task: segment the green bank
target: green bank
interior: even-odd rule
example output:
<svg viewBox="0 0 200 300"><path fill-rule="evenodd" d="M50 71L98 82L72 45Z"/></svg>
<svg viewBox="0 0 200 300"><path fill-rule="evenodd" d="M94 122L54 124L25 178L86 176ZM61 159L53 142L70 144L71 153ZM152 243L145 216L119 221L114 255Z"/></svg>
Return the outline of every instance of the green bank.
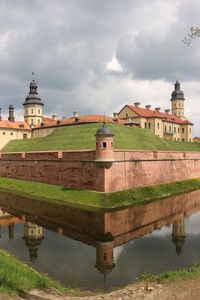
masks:
<svg viewBox="0 0 200 300"><path fill-rule="evenodd" d="M193 279L194 279L200 276L200 263L199 263L195 265L187 268L185 268L178 270L164 272L159 275L157 275L147 274L143 275L142 280L152 282L157 282L164 283L178 281Z"/></svg>
<svg viewBox="0 0 200 300"><path fill-rule="evenodd" d="M133 189L119 192L107 193L102 193L78 189L68 188L60 186L14 179L6 178L0 178L0 190L2 190L11 193L21 194L35 199L39 198L45 201L58 202L74 206L80 206L86 209L108 210L117 209L134 205L138 205L143 203L147 203L156 199L196 190L200 188L200 178L167 184L157 185Z"/></svg>
<svg viewBox="0 0 200 300"><path fill-rule="evenodd" d="M72 289L63 288L60 284L52 280L45 275L39 273L25 265L2 249L0 249L0 294L7 294L11 295L20 294L24 291L29 291L33 289L55 289L73 296L77 296L80 295L80 292Z"/></svg>
<svg viewBox="0 0 200 300"><path fill-rule="evenodd" d="M78 150L95 149L96 145L95 140L95 134L97 130L102 124L85 124L83 125L79 125L62 127L55 129L55 131L46 137L20 140L14 140L10 142L4 147L3 152L13 152L36 151L66 150ZM150 130L133 127L127 127L123 125L111 124L106 125L112 129L115 135L114 138L114 145L115 149L150 150L194 151L200 151L200 143L193 143L179 142L162 139L153 134Z"/></svg>

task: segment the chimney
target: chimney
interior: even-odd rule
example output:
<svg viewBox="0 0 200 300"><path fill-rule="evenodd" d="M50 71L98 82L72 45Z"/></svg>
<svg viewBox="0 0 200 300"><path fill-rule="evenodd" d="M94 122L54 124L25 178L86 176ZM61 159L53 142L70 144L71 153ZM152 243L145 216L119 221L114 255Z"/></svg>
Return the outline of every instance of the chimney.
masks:
<svg viewBox="0 0 200 300"><path fill-rule="evenodd" d="M160 107L156 107L155 110L159 112L160 111Z"/></svg>
<svg viewBox="0 0 200 300"><path fill-rule="evenodd" d="M152 105L146 105L146 107L145 105L146 109L150 110L151 106Z"/></svg>
<svg viewBox="0 0 200 300"><path fill-rule="evenodd" d="M53 120L57 121L57 119L58 119L56 114L53 114L52 117Z"/></svg>
<svg viewBox="0 0 200 300"><path fill-rule="evenodd" d="M170 110L171 109L165 109L165 113L169 114Z"/></svg>
<svg viewBox="0 0 200 300"><path fill-rule="evenodd" d="M0 110L0 122L2 120L1 111L1 107Z"/></svg>
<svg viewBox="0 0 200 300"><path fill-rule="evenodd" d="M8 120L11 122L15 122L14 113L14 107L15 106L11 105L9 107L9 115Z"/></svg>
<svg viewBox="0 0 200 300"><path fill-rule="evenodd" d="M136 102L133 104L137 107L141 106L140 105L140 102Z"/></svg>
<svg viewBox="0 0 200 300"><path fill-rule="evenodd" d="M113 114L113 120L116 122L118 122L118 115L115 111Z"/></svg>

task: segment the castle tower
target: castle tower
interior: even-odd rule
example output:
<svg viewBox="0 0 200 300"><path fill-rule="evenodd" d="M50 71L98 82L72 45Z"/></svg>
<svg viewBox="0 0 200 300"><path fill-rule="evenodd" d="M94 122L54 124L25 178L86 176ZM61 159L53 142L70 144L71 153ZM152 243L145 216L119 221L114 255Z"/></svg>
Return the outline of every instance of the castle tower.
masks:
<svg viewBox="0 0 200 300"><path fill-rule="evenodd" d="M115 267L113 255L114 244L114 240L112 236L112 234L108 233L106 235L102 237L99 241L96 242L96 267L101 274L106 275L111 272L112 272L113 268Z"/></svg>
<svg viewBox="0 0 200 300"><path fill-rule="evenodd" d="M182 251L182 247L185 241L185 225L184 218L180 219L182 220L175 221L173 224L172 235L172 240L176 247L176 253L179 255L181 252Z"/></svg>
<svg viewBox="0 0 200 300"><path fill-rule="evenodd" d="M36 126L38 123L42 122L42 118L43 112L42 113L44 103L42 103L37 91L38 87L36 82L34 78L34 73L32 73L33 77L31 82L30 83L30 89L29 93L26 98L24 104L23 102L24 108L24 120L32 127Z"/></svg>
<svg viewBox="0 0 200 300"><path fill-rule="evenodd" d="M101 126L97 131L95 135L96 137L96 162L104 165L107 164L109 164L113 162L113 139L114 135L111 129L107 127L106 126L104 121L102 128Z"/></svg>
<svg viewBox="0 0 200 300"><path fill-rule="evenodd" d="M175 115L180 118L185 119L184 114L184 100L185 100L183 91L180 90L180 84L177 79L176 81L174 90L171 95L171 110L173 115Z"/></svg>
<svg viewBox="0 0 200 300"><path fill-rule="evenodd" d="M25 222L24 225L24 237L25 243L28 249L29 249L29 253L30 261L34 264L37 258L37 254L38 248L41 243L41 241L43 238L43 232L42 227L41 227L36 224L29 222Z"/></svg>

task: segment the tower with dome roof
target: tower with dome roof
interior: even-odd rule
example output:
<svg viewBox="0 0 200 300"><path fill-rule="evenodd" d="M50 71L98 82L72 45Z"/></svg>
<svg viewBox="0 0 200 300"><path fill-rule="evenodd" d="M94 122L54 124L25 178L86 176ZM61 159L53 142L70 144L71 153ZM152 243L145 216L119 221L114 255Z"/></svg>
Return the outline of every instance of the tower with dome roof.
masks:
<svg viewBox="0 0 200 300"><path fill-rule="evenodd" d="M23 102L24 108L24 119L28 124L32 128L37 125L37 124L42 122L43 110L43 108L44 104L43 104L39 95L37 91L38 87L36 82L34 78L34 71L32 74L33 77L29 87L30 87L29 93L26 98L24 104Z"/></svg>

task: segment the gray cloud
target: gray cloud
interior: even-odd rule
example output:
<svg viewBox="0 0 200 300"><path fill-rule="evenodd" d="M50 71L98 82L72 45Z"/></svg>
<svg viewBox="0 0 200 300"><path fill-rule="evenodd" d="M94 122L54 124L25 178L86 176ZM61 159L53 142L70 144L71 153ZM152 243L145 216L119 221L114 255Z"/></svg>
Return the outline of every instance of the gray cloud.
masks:
<svg viewBox="0 0 200 300"><path fill-rule="evenodd" d="M27 93L32 71L35 71L37 81L39 85L39 92L45 103L45 113L50 114L56 112L61 115L70 116L75 108L82 114L93 113L105 113L110 114L125 103L140 98L141 102L145 104L151 101L162 107L170 104L169 99L173 87L168 84L174 81L173 72L180 72L180 80L188 83L195 80L196 85L192 84L193 89L197 88L191 103L195 102L198 96L200 53L200 40L195 40L189 48L180 42L191 25L198 25L200 4L196 1L128 0L70 0L66 1L44 0L29 1L25 0L0 0L0 102L3 109L7 109L8 104L12 103L23 112L22 104ZM123 67L123 72L106 69L107 63L112 60L114 53ZM193 111L189 109L189 116L192 117Z"/></svg>

